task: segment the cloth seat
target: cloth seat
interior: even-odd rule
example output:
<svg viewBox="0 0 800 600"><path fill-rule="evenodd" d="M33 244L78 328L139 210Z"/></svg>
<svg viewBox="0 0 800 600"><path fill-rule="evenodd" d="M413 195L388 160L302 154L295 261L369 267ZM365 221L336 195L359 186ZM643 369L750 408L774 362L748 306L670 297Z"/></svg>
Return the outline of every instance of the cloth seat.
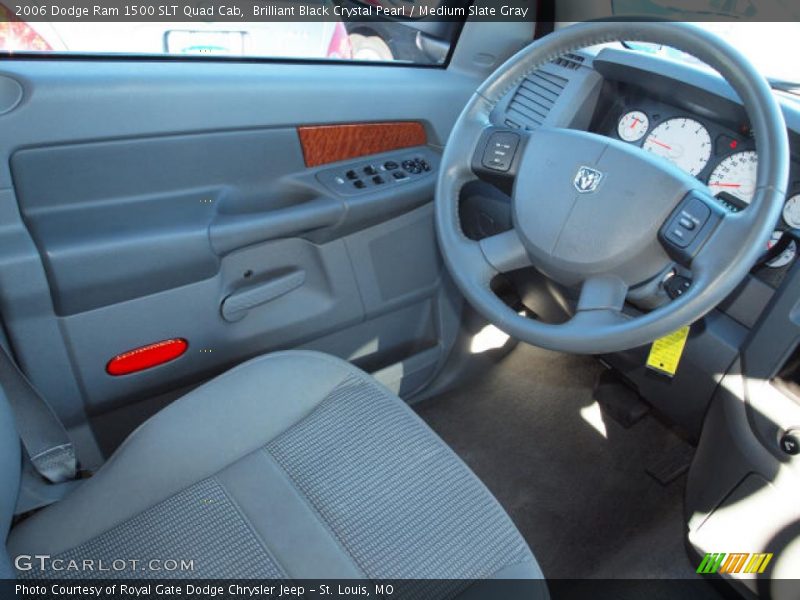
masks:
<svg viewBox="0 0 800 600"><path fill-rule="evenodd" d="M453 586L475 587L455 580L542 579L537 562L511 520L483 484L404 402L361 371L344 361L319 353L294 351L267 355L242 364L182 397L139 427L97 473L59 503L37 513L11 530L7 545L8 557L48 555L50 570L16 570L18 578L236 578L449 579L450 585L428 589L421 597L453 596ZM96 560L93 571L65 569L72 561ZM99 571L100 560L107 567L119 560L129 561L123 570ZM166 561L192 561L182 568ZM130 571L131 560L138 561L135 573Z"/></svg>

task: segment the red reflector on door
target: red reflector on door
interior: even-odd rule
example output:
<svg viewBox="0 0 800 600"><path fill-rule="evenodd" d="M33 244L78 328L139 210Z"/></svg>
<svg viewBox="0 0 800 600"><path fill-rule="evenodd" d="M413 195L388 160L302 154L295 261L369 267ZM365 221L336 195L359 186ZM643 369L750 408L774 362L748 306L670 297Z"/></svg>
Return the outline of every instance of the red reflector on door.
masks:
<svg viewBox="0 0 800 600"><path fill-rule="evenodd" d="M178 338L166 340L131 350L112 358L105 367L108 374L115 376L120 376L145 370L171 361L179 357L186 352L189 343L185 340Z"/></svg>

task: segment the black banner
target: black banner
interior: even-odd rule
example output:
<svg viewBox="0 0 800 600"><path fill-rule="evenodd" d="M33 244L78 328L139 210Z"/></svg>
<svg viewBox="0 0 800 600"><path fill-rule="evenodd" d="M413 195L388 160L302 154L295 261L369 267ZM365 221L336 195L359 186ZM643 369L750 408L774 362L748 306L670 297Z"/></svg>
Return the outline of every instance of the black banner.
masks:
<svg viewBox="0 0 800 600"><path fill-rule="evenodd" d="M289 22L419 20L449 21L460 22L469 19L484 21L536 21L536 0L506 0L496 3L475 3L462 0L432 0L365 2L354 0L116 0L109 1L85 0L15 0L5 3L10 14L7 18L15 18L26 21L160 22Z"/></svg>
<svg viewBox="0 0 800 600"><path fill-rule="evenodd" d="M5 10L0 10L0 22L10 20L53 22L299 22L339 21L343 22L396 20L411 21L463 22L468 19L475 21L537 21L537 11L551 13L543 9L548 5L534 0L222 0L4 0ZM800 20L800 8L797 3L778 0L609 0L554 0L554 15L561 22L571 22L598 19L666 19L682 21L697 21L782 22Z"/></svg>
<svg viewBox="0 0 800 600"><path fill-rule="evenodd" d="M353 600L364 598L394 599L415 598L422 600L453 597L463 594L467 597L492 599L515 598L545 599L548 595L553 600L635 600L646 598L661 600L721 600L734 590L718 578L698 578L679 580L551 580L545 581L525 580L402 580L370 581L320 580L298 581L256 580L239 581L227 580L84 580L0 581L0 598L50 600L87 600L100 598L114 600L209 599L232 600L291 600L295 598ZM782 593L800 592L800 580L784 580L780 582L759 582L766 592L772 584L780 585Z"/></svg>

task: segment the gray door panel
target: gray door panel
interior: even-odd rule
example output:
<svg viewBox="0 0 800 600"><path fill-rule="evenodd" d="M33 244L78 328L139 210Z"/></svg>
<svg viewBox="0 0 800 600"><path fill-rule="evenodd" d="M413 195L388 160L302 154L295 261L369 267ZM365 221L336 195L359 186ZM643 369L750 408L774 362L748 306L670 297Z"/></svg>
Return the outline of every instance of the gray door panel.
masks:
<svg viewBox="0 0 800 600"><path fill-rule="evenodd" d="M167 385L185 384L265 351L291 346L310 337L358 322L363 318L363 310L343 241L335 241L320 247L301 239L287 239L249 248L225 257L218 276L204 281L63 318L62 327L73 353L73 360L86 391L86 400L91 409L103 409L105 404L120 399L141 397ZM160 340L177 337L188 339L189 349L184 357L155 368L122 377L113 377L105 374L105 365L110 358L122 352ZM253 272L246 282L266 283L293 272L304 273L304 283L292 291L253 308L240 321L227 322L219 311L223 302L238 286L245 284L244 273Z"/></svg>
<svg viewBox="0 0 800 600"><path fill-rule="evenodd" d="M9 250L0 263L0 301L8 332L22 365L70 423L79 423L83 408L94 414L177 387L195 383L252 356L278 349L302 346L332 352L385 375L389 383L403 393L413 392L431 376L444 353L443 308L456 305L445 301L441 261L435 243L431 205L439 148L478 78L454 71L382 67L195 63L9 62L0 71L22 82L26 95L19 107L0 118L4 133L0 146L7 159L0 167L0 187L10 208L1 210L0 246ZM305 168L296 125L393 120L421 120L431 145L310 169ZM403 185L380 187L362 194L337 193L331 173L376 161L423 156L434 168ZM169 338L186 338L190 347L184 357L146 371L114 378L105 371L109 358L132 349ZM25 285L14 285L12 274L27 273Z"/></svg>

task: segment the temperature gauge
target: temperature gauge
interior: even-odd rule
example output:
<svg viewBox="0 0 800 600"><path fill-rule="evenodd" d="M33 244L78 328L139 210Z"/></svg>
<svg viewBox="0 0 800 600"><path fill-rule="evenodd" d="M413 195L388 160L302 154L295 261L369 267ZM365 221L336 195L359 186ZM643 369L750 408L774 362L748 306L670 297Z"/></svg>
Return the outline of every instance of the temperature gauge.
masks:
<svg viewBox="0 0 800 600"><path fill-rule="evenodd" d="M618 134L621 139L628 142L636 142L643 138L649 129L649 119L646 114L640 111L631 111L622 116L618 124Z"/></svg>

